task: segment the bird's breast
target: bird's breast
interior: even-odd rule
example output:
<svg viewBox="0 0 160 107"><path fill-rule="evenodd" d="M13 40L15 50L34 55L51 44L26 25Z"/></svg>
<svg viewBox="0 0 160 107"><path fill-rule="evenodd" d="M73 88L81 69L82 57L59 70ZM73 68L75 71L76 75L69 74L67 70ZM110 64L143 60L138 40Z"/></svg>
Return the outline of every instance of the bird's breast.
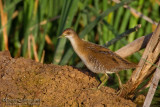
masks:
<svg viewBox="0 0 160 107"><path fill-rule="evenodd" d="M97 59L94 57L95 56L90 53L86 53L85 55L85 52L76 52L77 54L86 66L88 69L95 73L109 73L111 72L107 70L103 64L101 64L101 62Z"/></svg>

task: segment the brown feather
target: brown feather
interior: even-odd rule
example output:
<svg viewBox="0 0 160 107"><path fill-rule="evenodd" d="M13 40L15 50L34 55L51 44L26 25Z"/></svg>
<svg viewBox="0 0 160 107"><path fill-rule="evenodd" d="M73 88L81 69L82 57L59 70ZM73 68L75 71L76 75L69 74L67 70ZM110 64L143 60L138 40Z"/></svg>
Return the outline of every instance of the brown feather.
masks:
<svg viewBox="0 0 160 107"><path fill-rule="evenodd" d="M81 50L83 50L83 54L85 54L87 59L90 62L88 63L93 63L92 66L97 66L102 67L99 65L103 65L105 70L112 72L117 72L123 70L134 68L136 68L137 65L128 61L125 59L121 57L117 54L106 48L99 45L94 44L89 42L83 41L82 43L83 45L81 46L83 46ZM101 68L99 72L100 74L100 72L104 73L104 72ZM98 61L94 64L95 61L93 60L97 60Z"/></svg>
<svg viewBox="0 0 160 107"><path fill-rule="evenodd" d="M98 73L115 73L119 71L127 69L136 68L137 66L136 64L132 63L121 57L117 54L106 48L99 45L95 44L85 41L81 40L78 36L74 30L70 29L66 29L63 33L70 41L73 47L73 48L78 55L84 63L88 68L89 69L93 72Z"/></svg>

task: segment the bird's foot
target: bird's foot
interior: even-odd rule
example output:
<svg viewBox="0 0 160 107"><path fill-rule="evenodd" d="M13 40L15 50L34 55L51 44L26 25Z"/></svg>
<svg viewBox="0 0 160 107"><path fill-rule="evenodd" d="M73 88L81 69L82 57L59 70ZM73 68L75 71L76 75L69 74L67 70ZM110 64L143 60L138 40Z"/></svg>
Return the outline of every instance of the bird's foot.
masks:
<svg viewBox="0 0 160 107"><path fill-rule="evenodd" d="M122 92L122 90L123 90L127 91L125 87L122 85L120 89L115 93L117 96L120 96Z"/></svg>
<svg viewBox="0 0 160 107"><path fill-rule="evenodd" d="M118 90L115 94L115 95L120 96L120 95L122 92L121 88L120 90Z"/></svg>
<svg viewBox="0 0 160 107"><path fill-rule="evenodd" d="M107 76L109 75L105 74L105 79L104 77L101 83L97 88L98 89L100 89L103 85L104 87L104 85L107 81L109 77Z"/></svg>
<svg viewBox="0 0 160 107"><path fill-rule="evenodd" d="M107 74L105 74L102 79L102 81L98 87L96 88L88 88L86 89L94 90L98 90L107 82L108 78L109 78Z"/></svg>

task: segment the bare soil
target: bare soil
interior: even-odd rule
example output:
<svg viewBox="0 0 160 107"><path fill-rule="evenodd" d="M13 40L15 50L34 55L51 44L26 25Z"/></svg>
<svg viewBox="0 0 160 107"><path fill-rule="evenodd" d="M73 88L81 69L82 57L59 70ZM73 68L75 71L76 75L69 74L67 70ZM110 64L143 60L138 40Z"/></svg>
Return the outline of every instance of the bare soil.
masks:
<svg viewBox="0 0 160 107"><path fill-rule="evenodd" d="M33 107L31 106L38 107L36 106L45 107L100 107L135 107L136 105L131 101L120 97L115 94L115 90L111 88L107 87L103 87L98 90L90 89L95 88L100 84L95 78L94 74L90 72L82 71L79 70L70 66L62 66L50 64L44 64L36 62L30 59L20 58L15 59L11 57L9 51L4 52L0 52L0 98L1 102L0 103L0 107L9 106L22 106L29 107L27 106Z"/></svg>

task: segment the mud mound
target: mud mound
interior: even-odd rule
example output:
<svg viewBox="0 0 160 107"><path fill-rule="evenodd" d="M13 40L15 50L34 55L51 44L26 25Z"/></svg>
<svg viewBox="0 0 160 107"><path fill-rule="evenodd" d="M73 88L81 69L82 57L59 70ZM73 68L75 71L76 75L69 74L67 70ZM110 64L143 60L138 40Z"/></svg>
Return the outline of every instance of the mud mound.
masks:
<svg viewBox="0 0 160 107"><path fill-rule="evenodd" d="M132 107L136 106L132 101L126 100L115 95L115 91L112 89L107 87L103 87L99 90L94 90L89 88L95 88L99 84L95 78L91 73L83 72L80 71L72 67L68 66L61 66L50 64L41 64L29 59L19 58L17 59L11 58L9 52L5 51L6 52L0 52L0 92L1 103L0 107L7 106L15 105L24 106L22 105L29 106L52 107L59 107L63 106L68 107L68 106L75 107L120 107Z"/></svg>

